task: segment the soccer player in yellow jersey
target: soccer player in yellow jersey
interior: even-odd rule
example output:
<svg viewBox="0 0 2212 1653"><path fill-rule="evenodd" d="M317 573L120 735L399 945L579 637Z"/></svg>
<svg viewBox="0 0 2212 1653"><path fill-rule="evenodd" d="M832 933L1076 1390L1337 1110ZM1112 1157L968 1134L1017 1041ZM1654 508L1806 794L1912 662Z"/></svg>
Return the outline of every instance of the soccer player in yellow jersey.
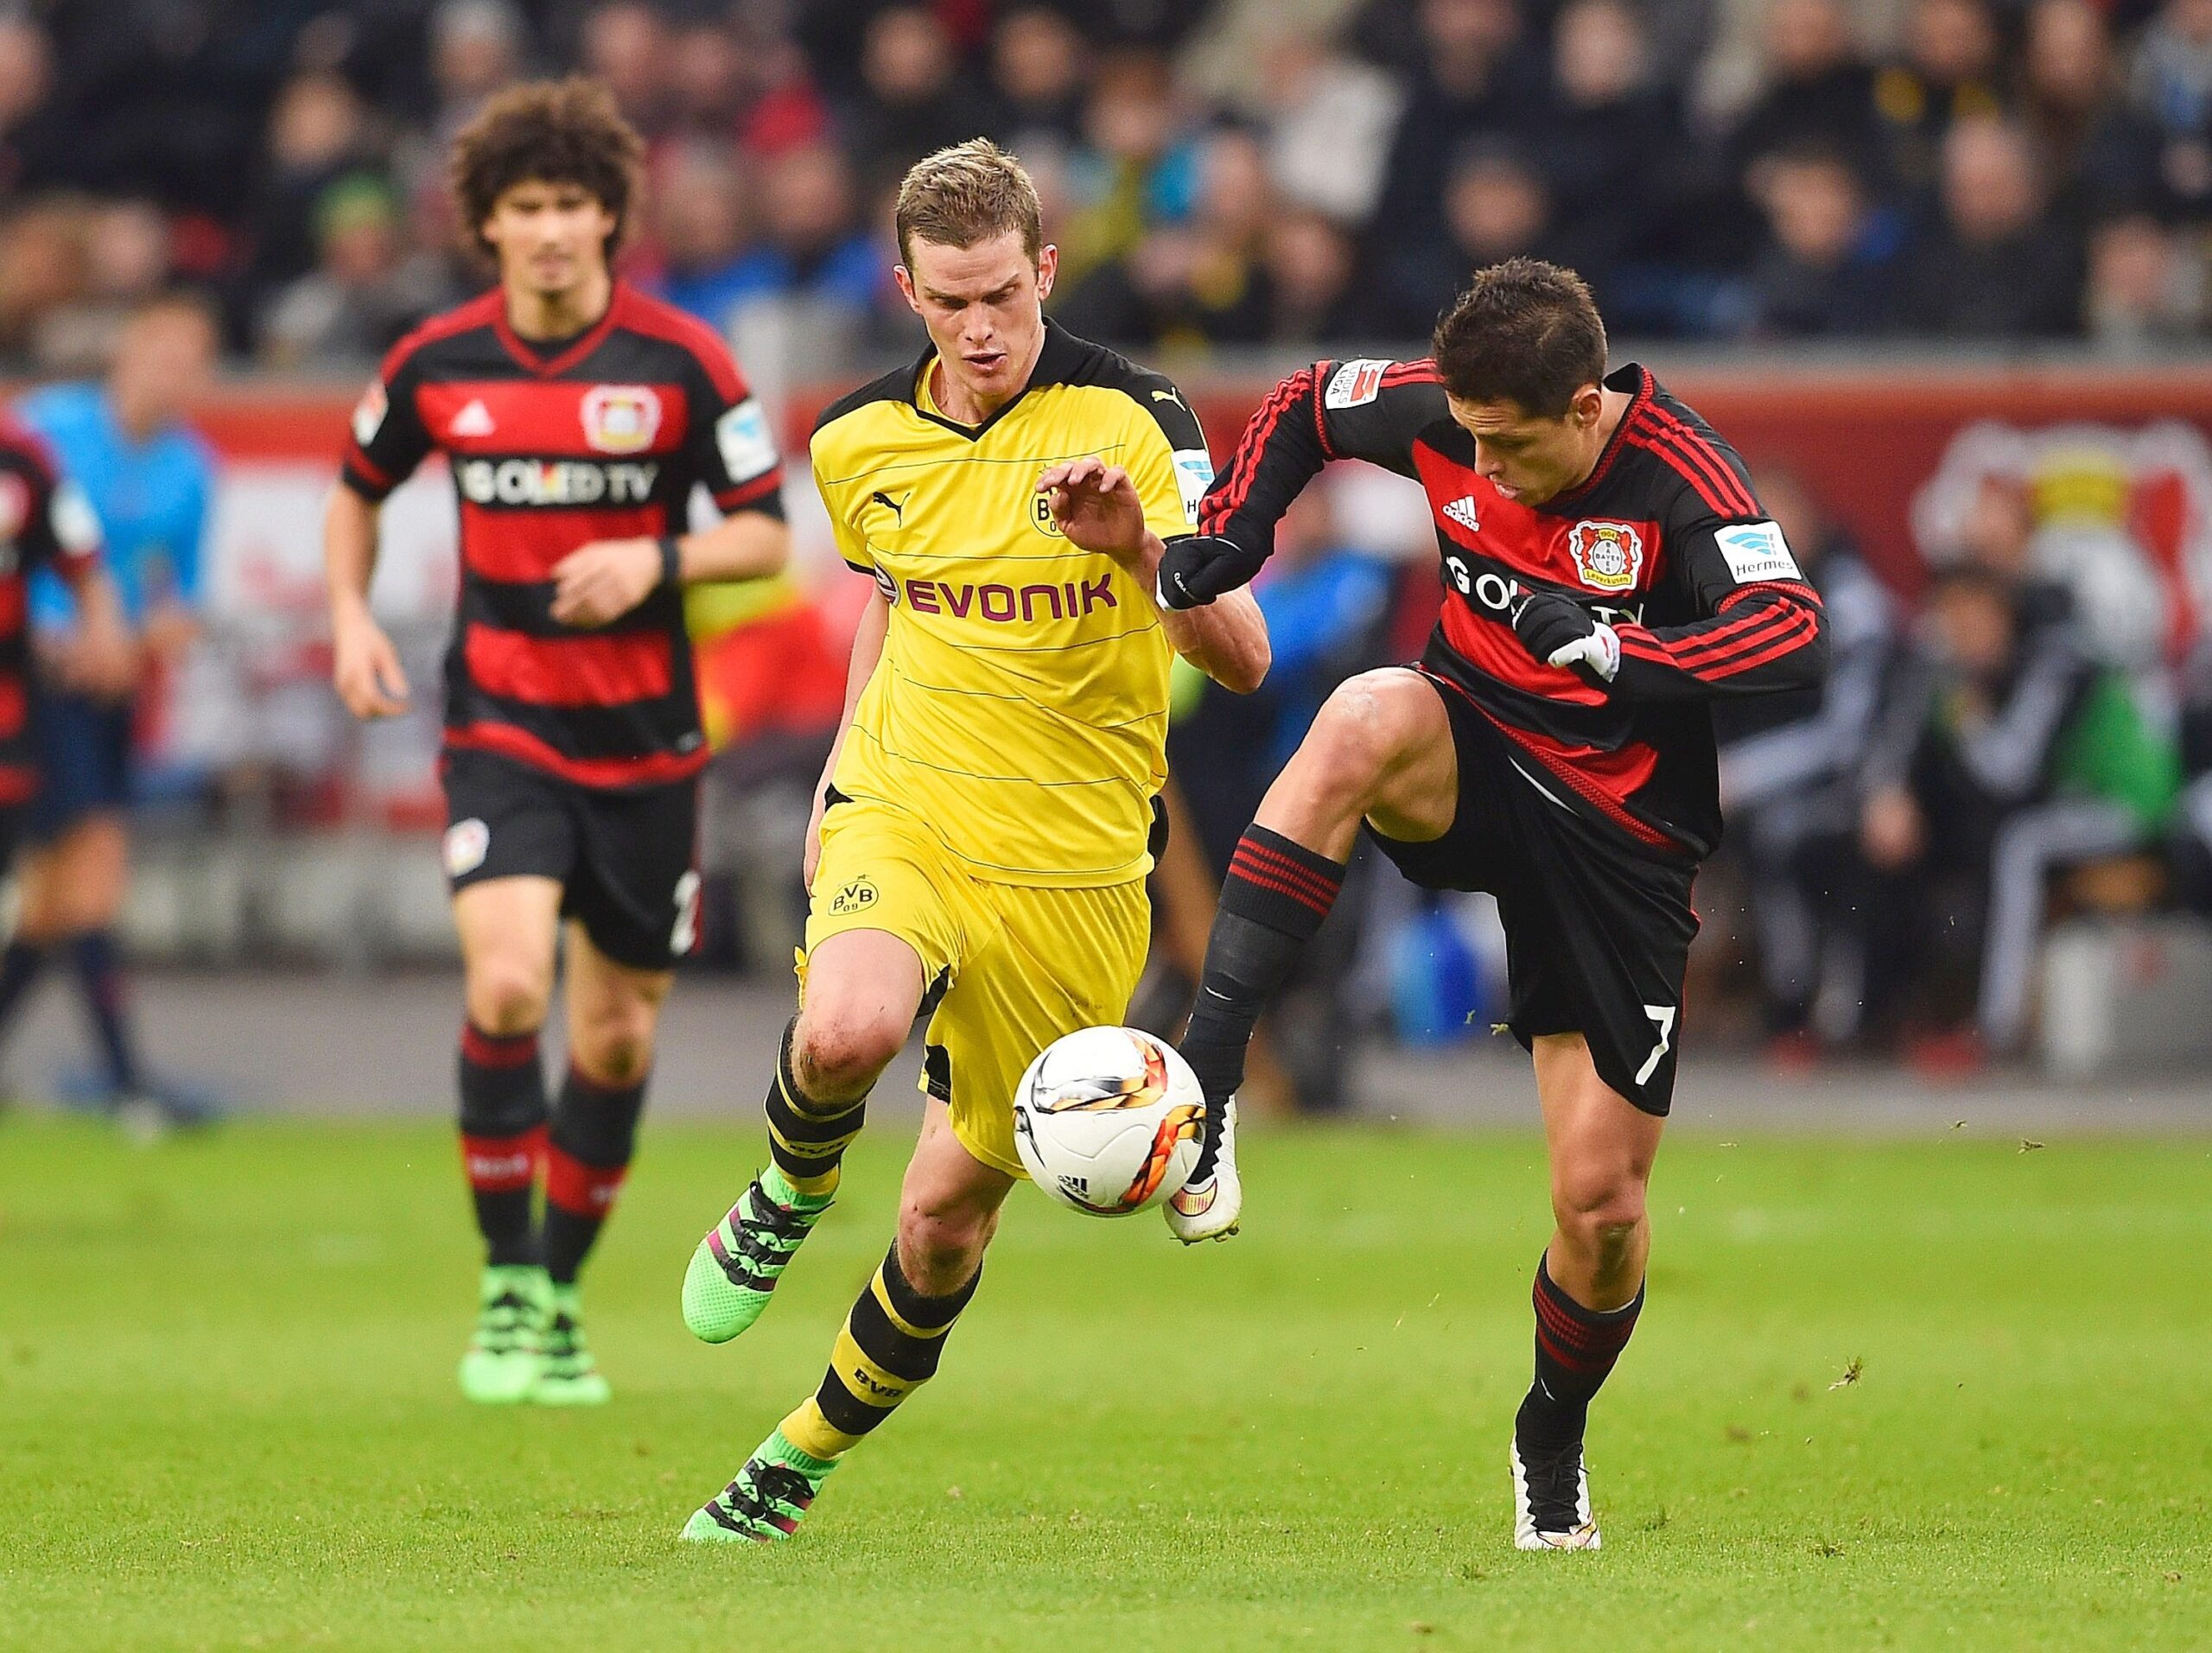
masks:
<svg viewBox="0 0 2212 1653"><path fill-rule="evenodd" d="M813 470L846 562L877 583L855 643L844 724L823 777L806 867L812 900L799 1003L766 1097L772 1162L696 1250L684 1284L684 1318L702 1339L727 1341L756 1319L791 1256L832 1199L842 1154L861 1128L865 1097L927 1008L925 1122L904 1182L896 1241L840 1331L825 1377L683 1530L690 1540L771 1542L790 1535L833 1466L936 1369L947 1332L975 1291L1001 1202L1021 1173L1011 1132L1014 1086L1036 1052L1064 1033L1121 1018L1147 952L1145 884L1161 785L1172 652L1238 692L1257 687L1269 659L1264 626L1249 594L1179 614L1156 606L1156 570L1166 541L1190 534L1212 471L1198 422L1173 384L1044 321L1057 264L1032 182L1014 159L979 139L926 157L906 175L897 199L898 284L930 334L925 356L828 408L810 442Z"/></svg>

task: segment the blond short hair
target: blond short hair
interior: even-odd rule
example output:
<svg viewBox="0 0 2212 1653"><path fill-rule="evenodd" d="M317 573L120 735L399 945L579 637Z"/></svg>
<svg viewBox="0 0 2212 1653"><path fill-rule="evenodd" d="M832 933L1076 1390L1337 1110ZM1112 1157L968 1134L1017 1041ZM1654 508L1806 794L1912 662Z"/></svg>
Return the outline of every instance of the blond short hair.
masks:
<svg viewBox="0 0 2212 1653"><path fill-rule="evenodd" d="M918 162L906 173L898 193L893 223L902 260L912 265L912 240L917 237L937 245L964 249L1010 231L1020 232L1025 250L1033 262L1040 256L1044 243L1040 201L1033 181L1018 160L988 139L980 137L937 151Z"/></svg>

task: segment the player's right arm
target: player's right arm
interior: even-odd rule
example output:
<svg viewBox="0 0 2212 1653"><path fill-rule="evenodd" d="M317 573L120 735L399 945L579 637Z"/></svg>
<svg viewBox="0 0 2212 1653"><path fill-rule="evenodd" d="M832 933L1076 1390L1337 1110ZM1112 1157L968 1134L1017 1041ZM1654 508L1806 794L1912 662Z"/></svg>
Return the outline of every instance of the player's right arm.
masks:
<svg viewBox="0 0 2212 1653"><path fill-rule="evenodd" d="M1281 380L1250 418L1230 463L1219 473L1200 507L1198 535L1170 544L1159 575L1162 605L1179 610L1202 605L1250 582L1272 551L1275 526L1305 486L1332 460L1362 460L1408 476L1415 475L1411 448L1422 428L1449 415L1433 363L1357 359L1317 362Z"/></svg>
<svg viewBox="0 0 2212 1653"><path fill-rule="evenodd" d="M327 504L323 531L325 569L333 638L334 687L350 712L362 719L396 715L407 710L410 690L395 647L372 614L367 598L376 562L381 503L418 465L432 444L415 404L416 375L412 337L396 345L352 415L348 445L338 486Z"/></svg>

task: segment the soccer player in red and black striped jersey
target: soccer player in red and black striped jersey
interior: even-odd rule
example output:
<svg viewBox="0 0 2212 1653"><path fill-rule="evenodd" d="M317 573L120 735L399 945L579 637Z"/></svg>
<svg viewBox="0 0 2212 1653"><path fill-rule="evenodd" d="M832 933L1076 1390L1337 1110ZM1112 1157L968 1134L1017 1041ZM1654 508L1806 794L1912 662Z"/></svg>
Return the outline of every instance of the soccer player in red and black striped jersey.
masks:
<svg viewBox="0 0 2212 1653"><path fill-rule="evenodd" d="M1434 512L1445 588L1440 620L1420 664L1356 677L1336 690L1269 792L1230 863L1184 1051L1213 1103L1232 1095L1254 1020L1328 910L1362 825L1416 884L1494 893L1508 940L1511 1032L1532 1053L1549 1149L1555 1230L1535 1276L1535 1378L1517 1416L1512 1454L1518 1548L1597 1548L1581 1449L1587 1406L1626 1342L1641 1307L1649 1236L1644 1193L1673 1089L1696 868L1721 832L1710 703L1718 697L1807 687L1823 674L1827 648L1821 607L1732 448L1638 365L1606 373L1606 335L1584 283L1569 270L1525 258L1484 270L1438 325L1429 360L1323 362L1292 375L1265 401L1201 509L1200 536L1170 547L1160 572L1164 604L1202 604L1254 577L1289 501L1331 460L1363 459L1420 481ZM1230 1136L1200 1168L1229 1228L1241 1200Z"/></svg>
<svg viewBox="0 0 2212 1653"><path fill-rule="evenodd" d="M0 414L0 876L10 869L21 834L24 808L39 791L41 779L31 730L31 703L36 689L32 671L29 588L33 571L48 567L73 587L82 620L65 653L53 663L62 683L79 690L112 695L134 683L137 666L118 595L103 567L100 526L82 491L59 474L45 442L12 415Z"/></svg>
<svg viewBox="0 0 2212 1653"><path fill-rule="evenodd" d="M463 1391L478 1402L597 1402L608 1392L582 1338L575 1280L626 1174L652 1060L658 1008L696 931L696 778L706 760L681 588L775 573L788 558L778 454L763 415L718 335L612 277L642 146L602 88L575 80L522 86L496 97L456 141L451 175L461 217L498 264L498 288L419 328L394 348L361 402L325 526L338 691L357 716L402 712L410 691L394 649L367 606L381 502L434 448L446 454L459 497L462 574L459 615L445 665L445 861L467 978L459 1063L463 1160L487 1250L476 1335L461 1366ZM537 1042L552 991L557 934L565 918L568 1071L550 1110ZM684 531L698 489L723 513L713 528Z"/></svg>

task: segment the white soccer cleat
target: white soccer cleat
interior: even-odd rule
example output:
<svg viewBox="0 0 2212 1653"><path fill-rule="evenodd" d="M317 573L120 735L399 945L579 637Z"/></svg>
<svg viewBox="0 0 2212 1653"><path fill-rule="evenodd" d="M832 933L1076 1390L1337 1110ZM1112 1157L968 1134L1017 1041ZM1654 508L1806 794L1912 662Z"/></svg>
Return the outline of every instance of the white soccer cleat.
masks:
<svg viewBox="0 0 2212 1653"><path fill-rule="evenodd" d="M1232 1095L1224 1105L1219 1141L1211 1174L1202 1183L1189 1184L1169 1198L1162 1209L1172 1235L1186 1245L1207 1240L1224 1240L1237 1231L1241 1220L1242 1186L1235 1156L1236 1097Z"/></svg>
<svg viewBox="0 0 2212 1653"><path fill-rule="evenodd" d="M1579 1442L1554 1453L1539 1455L1525 1466L1516 1440L1510 1453L1515 1498L1515 1548L1521 1551L1601 1549L1601 1537L1590 1503L1586 1472Z"/></svg>

